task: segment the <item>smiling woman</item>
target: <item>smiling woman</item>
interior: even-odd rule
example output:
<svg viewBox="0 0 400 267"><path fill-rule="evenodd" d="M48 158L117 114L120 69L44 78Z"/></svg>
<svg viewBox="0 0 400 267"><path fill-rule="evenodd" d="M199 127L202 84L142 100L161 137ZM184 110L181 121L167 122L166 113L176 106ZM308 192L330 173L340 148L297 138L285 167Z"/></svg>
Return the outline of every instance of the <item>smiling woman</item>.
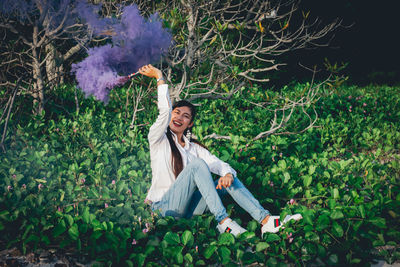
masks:
<svg viewBox="0 0 400 267"><path fill-rule="evenodd" d="M280 216L271 216L268 210L264 209L236 176L236 172L228 163L224 162L209 152L206 148L190 138L190 130L193 125L196 111L194 105L184 100L178 102L172 108L169 95L168 86L162 77L162 72L151 65L146 65L138 70L143 75L157 79L158 91L158 104L159 114L155 122L150 129L148 137L150 148L152 175L152 183L146 198L151 204L153 210L158 210L163 216L184 217L188 218L201 214L207 209L213 214L218 222L217 228L220 233L229 232L236 236L247 231L229 218L221 199L226 193L230 194L234 200L256 220L263 225L261 229L261 235L267 232L273 233L278 232L282 225L291 220L299 220L303 217L299 214L289 215L280 223ZM213 182L211 172L222 177Z"/></svg>

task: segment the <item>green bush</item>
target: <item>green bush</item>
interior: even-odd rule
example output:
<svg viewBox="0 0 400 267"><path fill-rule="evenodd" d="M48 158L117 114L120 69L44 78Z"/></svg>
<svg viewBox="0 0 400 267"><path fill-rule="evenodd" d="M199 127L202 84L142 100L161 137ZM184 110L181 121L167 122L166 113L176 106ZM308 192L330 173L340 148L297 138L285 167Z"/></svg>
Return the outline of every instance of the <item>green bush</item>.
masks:
<svg viewBox="0 0 400 267"><path fill-rule="evenodd" d="M305 219L291 224L278 233L260 237L260 226L229 199L225 200L229 213L249 230L237 239L230 234L219 235L215 229L216 223L210 214L187 219L162 218L152 212L144 200L151 181L151 172L146 131L157 115L156 106L149 100L145 103L146 111L138 113L138 121L148 125L131 129L125 115L125 108L115 95L108 106L80 97L80 115L74 112L74 87L66 86L58 89L67 105L60 109L59 100L52 97L44 117L13 117L5 143L7 150L0 159L0 234L5 247L18 246L25 252L41 247L57 246L61 249L72 249L81 257L108 264L135 266L184 265L205 265L218 264L229 265L262 263L270 266L292 264L342 265L370 264L373 259L382 258L391 263L399 259L400 227L398 223L400 204L400 166L399 162L400 126L399 88L381 87L343 87L335 94L326 94L318 103L319 125L303 134L287 136L273 136L255 141L250 141L268 122L272 115L246 101L238 93L230 102L202 100L198 118L195 123L194 134L209 147L211 151L238 171L238 176L262 204L274 214L286 215L300 212ZM268 96L257 87L246 89L244 93L259 100ZM213 132L231 137L230 141L203 138ZM291 93L301 92L305 85L297 85ZM301 114L295 114L294 122L302 123ZM125 93L123 88L119 96L124 100Z"/></svg>

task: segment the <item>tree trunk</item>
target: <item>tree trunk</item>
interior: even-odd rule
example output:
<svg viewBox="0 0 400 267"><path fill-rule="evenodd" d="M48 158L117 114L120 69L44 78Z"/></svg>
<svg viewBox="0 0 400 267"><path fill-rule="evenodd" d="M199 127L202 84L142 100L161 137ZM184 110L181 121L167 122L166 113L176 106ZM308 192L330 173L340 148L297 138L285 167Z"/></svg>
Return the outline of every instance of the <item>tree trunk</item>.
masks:
<svg viewBox="0 0 400 267"><path fill-rule="evenodd" d="M42 74L40 69L40 65L37 59L35 58L34 57L33 64L33 76L34 80L32 96L33 96L33 108L34 106L33 113L36 115L40 115L42 112L44 108L44 87ZM36 55L36 52L32 53Z"/></svg>
<svg viewBox="0 0 400 267"><path fill-rule="evenodd" d="M50 43L45 46L46 56L46 72L48 80L48 85L51 89L52 88L56 85L58 81L57 82L56 61L56 50L53 44L51 43Z"/></svg>
<svg viewBox="0 0 400 267"><path fill-rule="evenodd" d="M33 114L38 115L42 114L42 112L44 109L44 86L43 77L40 64L40 60L39 56L37 52L38 29L35 25L33 33L32 57L33 58L32 63L33 81L34 79L33 86L33 90L32 95L34 99L33 102Z"/></svg>

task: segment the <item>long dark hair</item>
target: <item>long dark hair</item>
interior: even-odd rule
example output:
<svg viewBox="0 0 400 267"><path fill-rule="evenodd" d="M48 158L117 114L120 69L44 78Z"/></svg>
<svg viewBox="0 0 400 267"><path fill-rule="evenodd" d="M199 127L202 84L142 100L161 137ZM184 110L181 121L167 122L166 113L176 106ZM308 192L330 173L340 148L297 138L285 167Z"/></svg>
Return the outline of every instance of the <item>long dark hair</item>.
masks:
<svg viewBox="0 0 400 267"><path fill-rule="evenodd" d="M171 149L172 156L171 159L171 163L175 177L177 177L183 169L183 162L181 154L174 140L173 141L172 133L169 126L168 125L166 135L168 139ZM188 107L191 111L191 119L190 123L192 123L194 120L196 114L196 110L195 106L191 103L185 100L181 100L181 101L176 102L173 106L172 110L179 107L184 107L184 106ZM198 140L191 138L189 141L193 142L207 149L207 147L200 143ZM189 130L191 131L193 127L192 125L192 127L188 127L183 133L185 136Z"/></svg>

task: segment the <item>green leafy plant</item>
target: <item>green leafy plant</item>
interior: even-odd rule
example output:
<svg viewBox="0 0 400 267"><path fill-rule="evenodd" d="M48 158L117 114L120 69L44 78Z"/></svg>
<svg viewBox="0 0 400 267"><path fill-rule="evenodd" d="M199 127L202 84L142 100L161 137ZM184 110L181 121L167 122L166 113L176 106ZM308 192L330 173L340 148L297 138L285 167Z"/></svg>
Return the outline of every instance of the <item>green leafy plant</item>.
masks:
<svg viewBox="0 0 400 267"><path fill-rule="evenodd" d="M273 266L289 264L362 265L369 264L375 259L383 259L391 263L399 260L400 231L398 221L400 214L399 165L400 131L398 123L400 119L399 88L342 86L335 94L326 94L318 107L319 126L299 135L278 135L252 141L258 121L271 118L267 111L242 100L240 93L235 94L230 102L203 100L193 132L214 153L238 171L238 176L261 203L274 214L280 214L282 219L286 214L301 213L304 219L295 223L290 222L279 233L259 236L260 226L229 198L224 200L230 215L239 220L249 231L237 238L227 233L219 235L215 228L216 222L210 214L177 220L171 217L162 218L144 202L151 179L151 171L147 140L148 126L130 128L124 117L125 111L114 94L108 106L102 106L92 99L80 98L81 114L69 113L51 107L44 116L11 121L10 130L5 143L8 148L0 158L0 234L2 238L1 248L17 246L25 253L38 248L55 247L61 250L71 250L83 259L94 260L105 265L149 266L170 265L237 265L264 264ZM146 112L138 113L138 121L146 122L153 121L157 115L156 107L149 101L146 105ZM241 92L259 100L268 96L255 86ZM73 99L74 89L67 86L61 89L66 98ZM229 136L231 140L203 138L213 133ZM305 85L297 85L294 93L302 91ZM268 98L275 97L269 92Z"/></svg>

